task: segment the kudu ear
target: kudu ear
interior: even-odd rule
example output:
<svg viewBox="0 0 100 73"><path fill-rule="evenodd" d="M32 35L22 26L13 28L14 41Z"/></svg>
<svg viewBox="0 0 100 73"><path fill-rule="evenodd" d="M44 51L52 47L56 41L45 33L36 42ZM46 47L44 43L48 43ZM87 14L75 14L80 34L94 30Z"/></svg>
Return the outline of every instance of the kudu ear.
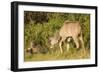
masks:
<svg viewBox="0 0 100 73"><path fill-rule="evenodd" d="M51 37L49 37L49 41L50 41L54 38Z"/></svg>
<svg viewBox="0 0 100 73"><path fill-rule="evenodd" d="M48 39L48 43L50 43L52 39L51 38L50 36Z"/></svg>

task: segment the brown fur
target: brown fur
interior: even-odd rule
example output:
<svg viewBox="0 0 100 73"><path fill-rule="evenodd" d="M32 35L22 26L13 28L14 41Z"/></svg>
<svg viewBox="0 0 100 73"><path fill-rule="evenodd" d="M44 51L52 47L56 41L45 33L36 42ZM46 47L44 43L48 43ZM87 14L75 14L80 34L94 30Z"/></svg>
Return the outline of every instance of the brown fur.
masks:
<svg viewBox="0 0 100 73"><path fill-rule="evenodd" d="M62 42L63 42L67 39L65 38L71 37L74 41L77 49L78 47L79 49L79 44L80 46L79 41L80 41L82 45L82 48L84 48L84 44L82 34L80 23L77 21L68 21L68 20L64 22L62 27L60 28L59 32L60 41L59 42L60 51L62 54L63 51L61 45L62 47ZM51 39L50 37L51 43L50 41L51 45L52 46L57 43L58 43L58 41L59 39L56 39L56 37L52 37Z"/></svg>

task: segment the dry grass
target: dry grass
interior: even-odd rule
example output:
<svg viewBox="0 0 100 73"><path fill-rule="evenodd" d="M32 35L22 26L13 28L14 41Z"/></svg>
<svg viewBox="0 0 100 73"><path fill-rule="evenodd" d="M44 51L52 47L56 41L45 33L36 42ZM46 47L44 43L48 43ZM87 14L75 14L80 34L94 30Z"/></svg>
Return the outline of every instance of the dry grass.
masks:
<svg viewBox="0 0 100 73"><path fill-rule="evenodd" d="M59 50L57 50L54 52L48 52L45 54L39 53L31 55L30 55L25 52L25 62L34 61L42 61L55 60L71 60L75 59L73 60L78 59L86 59L90 58L90 50L88 49L89 50L85 50L81 49L77 51L74 47L74 49L69 49L71 50L67 51L66 50L61 54Z"/></svg>

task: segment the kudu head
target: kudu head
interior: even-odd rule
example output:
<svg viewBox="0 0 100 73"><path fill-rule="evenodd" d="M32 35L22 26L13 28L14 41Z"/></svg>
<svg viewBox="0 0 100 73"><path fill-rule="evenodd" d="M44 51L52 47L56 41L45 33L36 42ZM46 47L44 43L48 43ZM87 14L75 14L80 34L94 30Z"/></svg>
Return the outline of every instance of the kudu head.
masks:
<svg viewBox="0 0 100 73"><path fill-rule="evenodd" d="M59 43L58 42L58 41L55 37L51 37L49 38L50 44L50 48L53 48L55 44Z"/></svg>

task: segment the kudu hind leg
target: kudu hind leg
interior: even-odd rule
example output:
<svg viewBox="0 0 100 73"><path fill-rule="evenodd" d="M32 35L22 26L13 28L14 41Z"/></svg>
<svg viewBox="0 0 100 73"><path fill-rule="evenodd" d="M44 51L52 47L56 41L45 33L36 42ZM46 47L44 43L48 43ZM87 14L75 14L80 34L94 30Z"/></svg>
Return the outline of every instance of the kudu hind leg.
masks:
<svg viewBox="0 0 100 73"><path fill-rule="evenodd" d="M84 44L83 38L82 35L80 35L79 40L81 41L82 49L85 49Z"/></svg>
<svg viewBox="0 0 100 73"><path fill-rule="evenodd" d="M78 38L73 38L77 49L79 48L79 43Z"/></svg>
<svg viewBox="0 0 100 73"><path fill-rule="evenodd" d="M85 49L83 38L81 34L79 38L79 39L81 43L82 49L82 53L81 53L83 57L86 55L86 47Z"/></svg>

